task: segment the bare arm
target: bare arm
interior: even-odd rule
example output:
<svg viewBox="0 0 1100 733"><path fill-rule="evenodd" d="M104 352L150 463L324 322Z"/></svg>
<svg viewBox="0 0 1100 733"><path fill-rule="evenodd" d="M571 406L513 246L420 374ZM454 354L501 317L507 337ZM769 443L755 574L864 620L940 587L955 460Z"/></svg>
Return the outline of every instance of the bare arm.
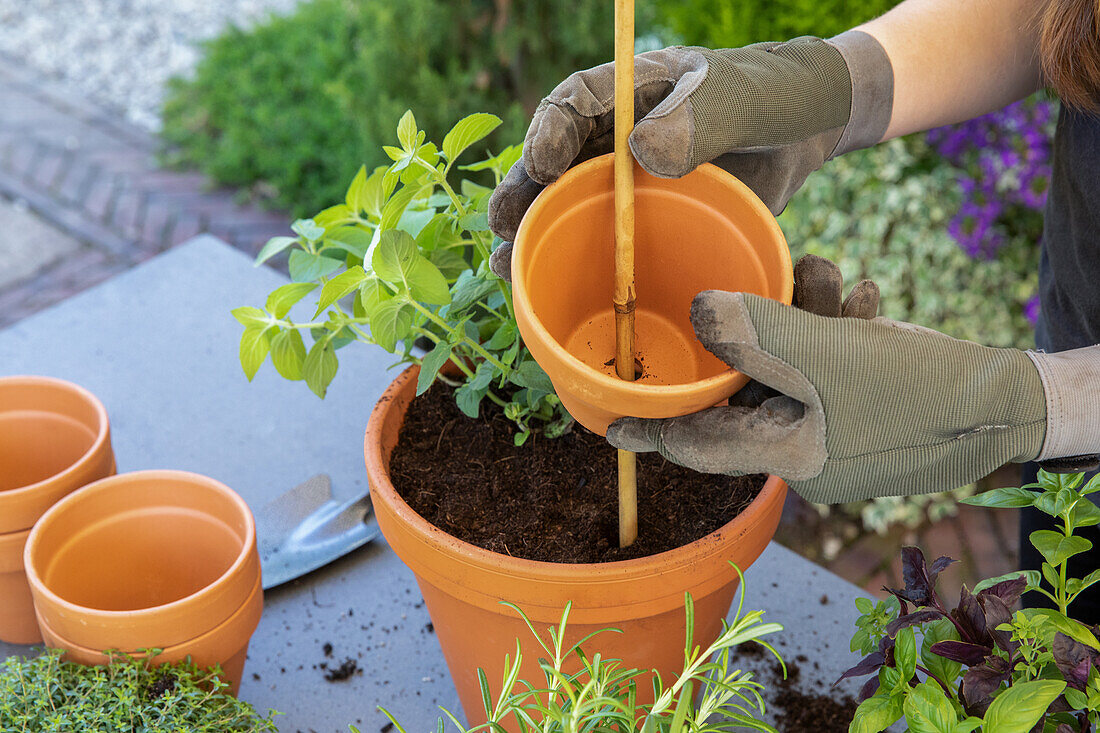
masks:
<svg viewBox="0 0 1100 733"><path fill-rule="evenodd" d="M891 121L885 139L973 118L1027 96L1041 87L1038 56L1039 30L1036 15L1043 3L1033 0L906 0L885 15L858 27L878 40L888 54L894 70L894 101Z"/></svg>

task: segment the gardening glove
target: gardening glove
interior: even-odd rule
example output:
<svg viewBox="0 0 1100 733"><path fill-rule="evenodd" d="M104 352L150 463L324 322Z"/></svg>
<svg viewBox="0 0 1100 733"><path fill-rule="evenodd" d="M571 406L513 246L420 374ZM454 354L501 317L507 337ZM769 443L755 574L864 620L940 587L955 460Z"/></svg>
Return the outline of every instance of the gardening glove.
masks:
<svg viewBox="0 0 1100 733"><path fill-rule="evenodd" d="M877 143L884 136L892 113L893 70L884 50L873 37L860 31L849 31L828 41L806 36L783 43L767 42L736 49L713 50L699 47L672 47L635 56L635 127L630 136L631 151L643 169L657 177L682 177L704 162L713 162L742 179L777 215L809 174L835 155ZM571 75L539 104L527 133L522 156L494 192L489 205L489 225L504 242L494 253L493 270L502 277L509 278L510 248L524 214L538 193L573 165L613 150L614 63L609 63Z"/></svg>
<svg viewBox="0 0 1100 733"><path fill-rule="evenodd" d="M733 406L712 408L687 416L654 420L624 417L611 425L606 436L615 447L637 452L658 451L669 460L704 472L730 474L774 473L809 501L831 503L946 490L975 481L1005 463L1100 454L1100 346L1053 354L993 348L955 339L925 328L886 319L827 318L751 294L705 291L693 300L691 317L698 338L715 356L780 393L757 407Z"/></svg>

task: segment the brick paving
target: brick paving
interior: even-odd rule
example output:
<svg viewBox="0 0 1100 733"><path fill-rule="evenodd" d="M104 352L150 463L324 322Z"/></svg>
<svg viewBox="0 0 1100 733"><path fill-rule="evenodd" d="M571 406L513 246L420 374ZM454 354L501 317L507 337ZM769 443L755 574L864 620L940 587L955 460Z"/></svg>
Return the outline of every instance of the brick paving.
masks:
<svg viewBox="0 0 1100 733"><path fill-rule="evenodd" d="M287 215L236 202L237 191L213 188L199 173L163 170L157 163L157 141L144 131L118 119L55 84L37 79L10 59L0 58L0 197L23 204L43 220L81 244L76 251L45 265L30 277L0 289L0 329L201 233L207 231L252 254L271 236L289 232Z"/></svg>
<svg viewBox="0 0 1100 733"><path fill-rule="evenodd" d="M143 131L108 114L54 84L37 80L9 59L0 58L0 197L21 203L79 245L76 250L42 264L41 270L0 291L0 328L92 286L202 232L211 232L248 253L255 253L269 237L288 231L288 215L237 203L235 190L212 190L202 174L165 170L156 165L157 141ZM882 596L881 586L901 584L897 556L902 544L916 544L932 555L947 554L961 561L944 574L944 588L952 588L1016 568L1015 513L1007 510L987 510L961 506L958 515L913 530L896 529L884 536L864 533L857 523L822 518L792 493L777 539L871 592ZM821 548L829 533L840 538L841 550L827 558ZM1008 474L988 485L1007 485L1017 480Z"/></svg>

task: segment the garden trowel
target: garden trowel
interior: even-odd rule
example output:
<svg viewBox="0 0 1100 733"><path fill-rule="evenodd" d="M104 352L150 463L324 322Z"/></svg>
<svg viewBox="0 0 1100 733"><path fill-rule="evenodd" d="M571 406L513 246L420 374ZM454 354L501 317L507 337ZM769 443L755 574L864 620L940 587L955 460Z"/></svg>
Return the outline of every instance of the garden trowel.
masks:
<svg viewBox="0 0 1100 733"><path fill-rule="evenodd" d="M379 534L368 493L338 502L332 495L330 476L319 473L255 511L255 516L264 590L270 589L321 567L363 545Z"/></svg>

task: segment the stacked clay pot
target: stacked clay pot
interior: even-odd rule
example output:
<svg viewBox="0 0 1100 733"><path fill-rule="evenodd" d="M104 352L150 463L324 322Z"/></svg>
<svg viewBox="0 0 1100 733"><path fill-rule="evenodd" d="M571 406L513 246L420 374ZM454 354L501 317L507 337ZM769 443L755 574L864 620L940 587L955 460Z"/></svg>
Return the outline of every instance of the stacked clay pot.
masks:
<svg viewBox="0 0 1100 733"><path fill-rule="evenodd" d="M201 475L179 471L142 471L112 476L89 485L58 502L42 516L28 537L24 559L38 621L48 647L65 649L67 659L85 664L102 664L110 660L103 650L114 650L137 656L149 649L161 649L158 662L177 662L189 657L200 667L220 665L234 695L238 689L251 636L259 622L264 604L254 518L242 498L220 482Z"/></svg>
<svg viewBox="0 0 1100 733"><path fill-rule="evenodd" d="M21 644L37 643L42 640L34 614L31 595L24 570L23 550L32 526L56 502L80 487L115 473L107 412L101 402L86 389L63 380L37 376L0 377L0 641Z"/></svg>

